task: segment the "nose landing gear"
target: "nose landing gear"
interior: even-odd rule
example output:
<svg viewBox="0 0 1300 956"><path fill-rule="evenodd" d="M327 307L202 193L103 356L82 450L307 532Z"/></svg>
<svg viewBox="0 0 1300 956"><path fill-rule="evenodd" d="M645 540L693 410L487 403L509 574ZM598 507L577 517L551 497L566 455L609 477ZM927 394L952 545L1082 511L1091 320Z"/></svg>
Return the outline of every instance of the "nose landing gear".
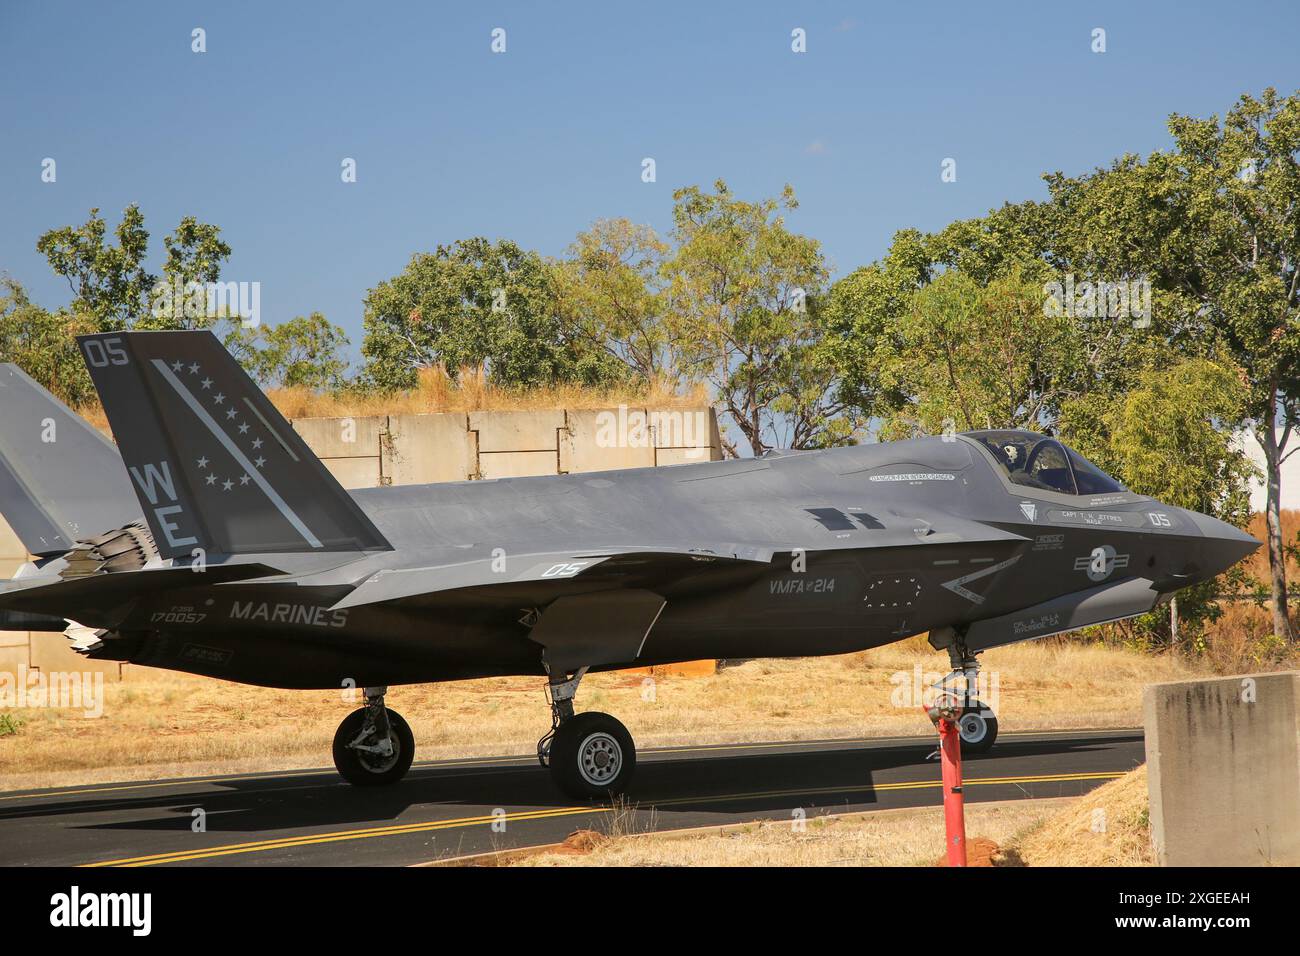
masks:
<svg viewBox="0 0 1300 956"><path fill-rule="evenodd" d="M400 714L385 707L384 699L387 687L365 688L366 705L346 716L337 729L333 743L333 757L337 771L350 783L357 786L376 786L394 783L402 778L410 768L414 754L414 741L412 732Z"/></svg>
<svg viewBox="0 0 1300 956"><path fill-rule="evenodd" d="M950 659L951 672L935 685L940 694L954 697L962 703L957 725L960 735L962 753L967 754L980 754L988 752L993 746L998 734L998 722L993 710L975 696L980 665L976 655L968 650L961 632L952 632L946 646Z"/></svg>
<svg viewBox="0 0 1300 956"><path fill-rule="evenodd" d="M553 674L548 684L552 713L552 730L538 742L538 759L543 766L547 766L557 787L569 796L579 799L595 799L615 796L625 791L635 770L636 754L633 739L623 724L611 715L598 712L574 714L573 701L578 685L588 669L583 666L571 677Z"/></svg>

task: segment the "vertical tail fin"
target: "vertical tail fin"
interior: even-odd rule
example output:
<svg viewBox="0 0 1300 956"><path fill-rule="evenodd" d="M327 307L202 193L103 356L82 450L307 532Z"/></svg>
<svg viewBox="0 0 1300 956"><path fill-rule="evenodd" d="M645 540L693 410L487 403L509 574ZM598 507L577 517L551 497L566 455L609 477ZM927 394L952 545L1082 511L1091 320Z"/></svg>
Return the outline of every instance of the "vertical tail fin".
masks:
<svg viewBox="0 0 1300 956"><path fill-rule="evenodd" d="M189 555L195 547L219 554L388 550L392 547L210 331L104 333L82 337L78 340L159 551L166 557Z"/></svg>
<svg viewBox="0 0 1300 956"><path fill-rule="evenodd" d="M13 364L0 365L0 512L30 553L40 556L66 553L79 540L115 529L139 517L140 511L118 454L112 443Z"/></svg>

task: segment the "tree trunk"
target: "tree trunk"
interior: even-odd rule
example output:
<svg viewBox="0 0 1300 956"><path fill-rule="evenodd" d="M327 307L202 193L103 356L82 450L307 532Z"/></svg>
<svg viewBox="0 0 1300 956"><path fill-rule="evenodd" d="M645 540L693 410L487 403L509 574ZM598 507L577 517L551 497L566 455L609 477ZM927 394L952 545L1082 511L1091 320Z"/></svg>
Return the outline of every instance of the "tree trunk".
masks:
<svg viewBox="0 0 1300 956"><path fill-rule="evenodd" d="M1271 576L1274 633L1289 641L1293 638L1288 616L1288 599L1286 579L1285 552L1282 537L1280 514L1280 456L1272 414L1257 433L1265 454L1267 494L1266 507L1266 537Z"/></svg>
<svg viewBox="0 0 1300 956"><path fill-rule="evenodd" d="M1170 601L1170 617L1171 639L1171 647L1177 647L1179 640L1178 630L1179 626L1177 600L1176 594Z"/></svg>

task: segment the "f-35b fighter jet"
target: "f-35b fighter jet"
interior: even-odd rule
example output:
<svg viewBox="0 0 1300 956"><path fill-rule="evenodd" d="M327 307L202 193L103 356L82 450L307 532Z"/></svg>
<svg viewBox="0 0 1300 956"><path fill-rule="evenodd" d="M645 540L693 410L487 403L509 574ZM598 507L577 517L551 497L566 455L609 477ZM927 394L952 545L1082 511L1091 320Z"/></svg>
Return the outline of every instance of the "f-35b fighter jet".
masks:
<svg viewBox="0 0 1300 956"><path fill-rule="evenodd" d="M0 627L65 631L83 655L281 688L362 688L367 704L341 721L333 754L339 772L355 785L393 784L413 762L414 742L407 723L384 703L388 685L508 675L545 677L553 713L538 754L564 792L585 798L622 792L635 769L635 746L625 726L610 715L573 709L578 683L588 671L698 659L831 655L879 646L924 632L966 678L974 677L982 650L1145 613L1181 588L1219 574L1259 545L1226 523L1132 493L1056 439L1023 431L994 431L660 468L345 491L210 332L92 334L78 341L118 443L115 447L11 365L0 371L0 510L35 558L0 588ZM959 722L967 752L986 750L996 737L996 717L980 700L968 699Z"/></svg>

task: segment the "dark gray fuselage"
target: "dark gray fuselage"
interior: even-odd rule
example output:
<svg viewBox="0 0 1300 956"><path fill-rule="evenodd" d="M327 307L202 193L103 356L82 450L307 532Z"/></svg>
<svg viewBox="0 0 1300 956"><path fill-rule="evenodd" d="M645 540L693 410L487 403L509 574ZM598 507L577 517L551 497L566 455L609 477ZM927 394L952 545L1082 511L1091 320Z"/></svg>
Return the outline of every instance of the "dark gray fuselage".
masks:
<svg viewBox="0 0 1300 956"><path fill-rule="evenodd" d="M713 658L827 655L880 646L920 632L1002 616L1135 577L1149 582L1154 598L1221 572L1257 544L1226 524L1134 494L1070 495L1013 485L977 442L957 436L652 469L360 490L351 494L395 549L363 555L323 555L308 569L281 566L291 577L144 594L128 606L96 610L88 625L116 628L101 656L261 685L327 688L543 673L540 646L529 637L530 627L556 597L620 588L649 590L666 601L637 655L595 669ZM374 603L335 607L379 571L379 581L415 574L430 588ZM1015 624L1027 638L1069 628L1045 613Z"/></svg>

